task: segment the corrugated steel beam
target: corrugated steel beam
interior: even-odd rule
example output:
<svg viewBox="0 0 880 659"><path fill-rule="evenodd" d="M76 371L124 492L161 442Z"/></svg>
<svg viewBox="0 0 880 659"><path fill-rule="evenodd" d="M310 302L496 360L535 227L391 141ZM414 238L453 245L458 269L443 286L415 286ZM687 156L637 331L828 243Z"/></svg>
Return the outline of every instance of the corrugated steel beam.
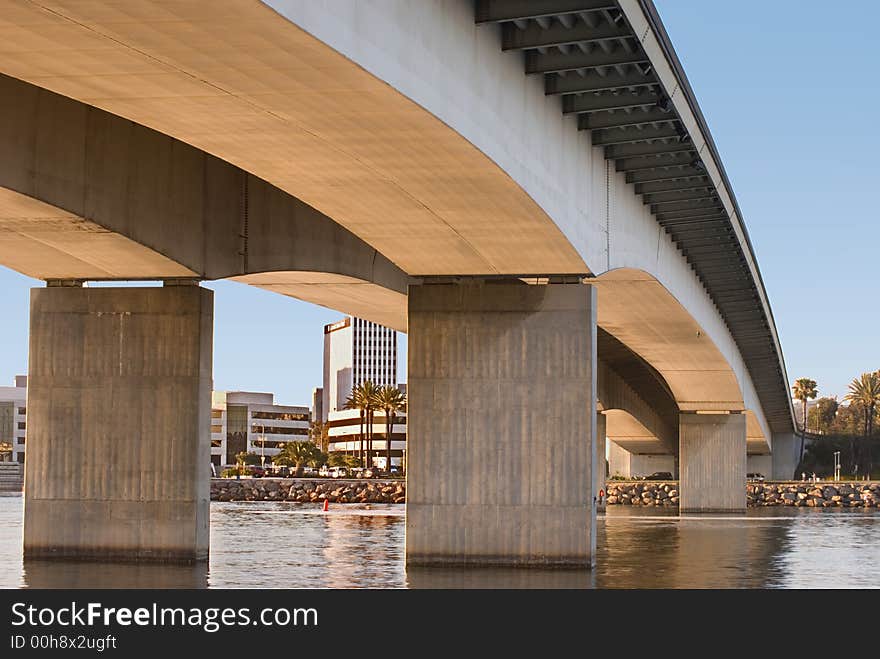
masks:
<svg viewBox="0 0 880 659"><path fill-rule="evenodd" d="M674 191L668 191L653 193L643 193L643 202L650 205L666 203L676 201L696 200L701 199L717 198L717 194L714 186L708 186L704 185L701 187L695 187L690 189Z"/></svg>
<svg viewBox="0 0 880 659"><path fill-rule="evenodd" d="M618 159L615 165L616 171L627 172L627 182L631 183L658 175L662 176L665 172L657 171L667 167L686 167L698 173L705 173L692 165L698 159L695 153L671 153L657 155L640 156Z"/></svg>
<svg viewBox="0 0 880 659"><path fill-rule="evenodd" d="M707 176L680 176L676 178L635 184L635 192L638 194L647 194L676 191L691 190L704 188L710 186L711 184Z"/></svg>
<svg viewBox="0 0 880 659"><path fill-rule="evenodd" d="M628 109L644 107L650 108L655 107L662 96L658 93L648 90L642 90L641 93L631 93L627 91L617 94L607 92L601 93L586 93L579 95L567 95L563 96L562 108L564 114L573 114L622 109ZM665 121L676 120L675 115L666 117Z"/></svg>
<svg viewBox="0 0 880 659"><path fill-rule="evenodd" d="M648 155L666 153L691 153L695 156L696 152L691 141L683 142L676 140L669 142L663 142L624 144L605 146L605 157L608 159L618 159L644 155Z"/></svg>
<svg viewBox="0 0 880 659"><path fill-rule="evenodd" d="M668 123L657 126L613 128L593 131L592 139L593 145L609 145L638 143L650 140L680 136L683 130L678 124L674 117L675 123ZM667 122L671 121L667 118Z"/></svg>
<svg viewBox="0 0 880 659"><path fill-rule="evenodd" d="M538 2L531 0L477 0L475 13L477 24L509 21L592 11L615 9L618 5L612 0L545 0Z"/></svg>
<svg viewBox="0 0 880 659"><path fill-rule="evenodd" d="M554 21L545 29L537 21L529 21L525 28L521 29L515 24L511 22L502 23L502 50L506 51L593 42L614 39L618 39L631 37L632 33L626 24L621 25L616 23L603 22L593 27L580 20L576 20L571 27L567 27L560 22Z"/></svg>
<svg viewBox="0 0 880 659"><path fill-rule="evenodd" d="M704 174L704 170L700 168L688 166L682 166L680 167L659 167L635 168L627 171L626 178L627 183L634 184L673 181L685 177L690 177L699 176Z"/></svg>
<svg viewBox="0 0 880 659"><path fill-rule="evenodd" d="M543 53L537 50L526 51L525 69L527 74L549 74L613 66L644 65L650 63L640 47L632 52L621 46L609 53L600 48L595 48L590 52L586 52L575 46L566 53L557 48L549 49ZM596 89L615 88L621 86L618 80L630 81L626 76L617 76L610 88L607 83L586 89ZM643 84L644 80L657 80L651 75L646 76L637 72L633 72L638 84ZM604 78L594 71L591 71L596 78ZM592 78L592 76L583 76L571 74L579 78ZM548 92L544 93L568 93L566 92Z"/></svg>
<svg viewBox="0 0 880 659"><path fill-rule="evenodd" d="M678 120L675 115L663 111L656 107L650 106L644 109L635 108L630 111L622 110L612 112L602 111L579 115L579 129L589 129L593 130L641 125Z"/></svg>
<svg viewBox="0 0 880 659"><path fill-rule="evenodd" d="M702 200L667 202L661 202L650 206L653 213L674 213L680 211L685 212L693 210L706 209L716 209L720 212L724 208L718 199L702 199Z"/></svg>

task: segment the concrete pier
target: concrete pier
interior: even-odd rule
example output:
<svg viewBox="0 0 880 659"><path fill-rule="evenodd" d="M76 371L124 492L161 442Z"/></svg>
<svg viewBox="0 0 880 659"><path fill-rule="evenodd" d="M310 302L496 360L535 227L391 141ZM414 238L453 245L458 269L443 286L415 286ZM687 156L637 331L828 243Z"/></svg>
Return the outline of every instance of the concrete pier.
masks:
<svg viewBox="0 0 880 659"><path fill-rule="evenodd" d="M680 505L681 512L711 512L744 511L746 507L746 495L744 486L746 474L746 416L742 414L685 414L680 414L680 442L679 463L681 496Z"/></svg>
<svg viewBox="0 0 880 659"><path fill-rule="evenodd" d="M409 292L408 445L406 555L407 565L593 566L595 553L596 377L596 309L594 288L580 284L529 285L513 281L411 286Z"/></svg>
<svg viewBox="0 0 880 659"><path fill-rule="evenodd" d="M60 558L191 562L208 558L213 292L191 285L156 288L89 288L62 286L31 290L28 408L28 446L25 469L24 558Z"/></svg>
<svg viewBox="0 0 880 659"><path fill-rule="evenodd" d="M603 412L599 412L596 416L596 467L594 470L594 492L597 499L597 510L604 511L606 506L605 500L607 497L606 481L609 475L607 472L606 449L607 420ZM598 495L600 491L605 495L600 499Z"/></svg>

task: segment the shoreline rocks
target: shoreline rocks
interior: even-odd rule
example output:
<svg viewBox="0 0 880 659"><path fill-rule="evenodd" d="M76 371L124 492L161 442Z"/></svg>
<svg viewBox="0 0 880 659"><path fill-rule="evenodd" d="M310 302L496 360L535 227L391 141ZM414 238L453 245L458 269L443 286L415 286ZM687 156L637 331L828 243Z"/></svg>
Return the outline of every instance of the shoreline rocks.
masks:
<svg viewBox="0 0 880 659"><path fill-rule="evenodd" d="M864 482L816 483L805 482L781 483L756 483L747 485L747 503L749 507L772 506L777 505L818 508L846 507L851 508L880 508L880 482Z"/></svg>
<svg viewBox="0 0 880 659"><path fill-rule="evenodd" d="M305 503L321 503L325 500L335 503L405 503L405 482L401 480L295 479L260 478L256 479L211 479L211 501L283 501Z"/></svg>
<svg viewBox="0 0 880 659"><path fill-rule="evenodd" d="M404 480L308 479L263 478L259 479L211 479L211 501L283 501L305 503L321 503L325 500L335 503L405 503L406 489ZM748 507L783 506L818 508L868 508L880 510L880 482L848 482L832 483L786 482L782 483L750 483L745 486ZM680 498L678 481L608 481L606 485L606 505L678 507Z"/></svg>
<svg viewBox="0 0 880 659"><path fill-rule="evenodd" d="M613 505L654 506L675 507L679 505L678 482L643 481L633 482L613 482L606 483L606 505Z"/></svg>
<svg viewBox="0 0 880 659"><path fill-rule="evenodd" d="M747 507L784 506L823 508L847 507L852 508L880 508L880 482L820 482L750 483L746 485ZM647 481L609 481L606 485L606 505L679 506L678 482Z"/></svg>

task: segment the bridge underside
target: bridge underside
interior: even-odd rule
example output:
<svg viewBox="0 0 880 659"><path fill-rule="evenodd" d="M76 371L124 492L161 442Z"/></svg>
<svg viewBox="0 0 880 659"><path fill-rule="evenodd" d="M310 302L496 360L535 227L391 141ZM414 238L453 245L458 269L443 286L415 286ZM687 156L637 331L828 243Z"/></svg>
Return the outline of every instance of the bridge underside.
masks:
<svg viewBox="0 0 880 659"><path fill-rule="evenodd" d="M772 432L786 425L778 408L768 422L762 403L776 384L772 373L754 386L735 338L693 264L658 218L691 223L714 198L665 199L668 190L635 189L629 175L606 164L608 150L667 161L669 138L656 126L617 147L585 124L610 117L584 111L577 139L569 139L570 124L542 94L524 102L521 116L501 115L518 104L484 99L483 90L503 84L474 77L472 94L457 94L442 84L481 67L436 65L437 104L457 97L463 112L454 117L435 115L426 99L407 96L391 71L400 57L345 31L350 17L334 3L314 7L315 32L337 24L350 51L337 50L259 2L86 4L57 0L43 5L15 4L0 17L0 100L0 263L57 284L90 279L235 280L356 315L410 333L411 510L406 551L413 563L592 564L595 535L596 403L604 410L608 437L637 449L679 455L698 487L713 482L722 466L740 479L746 452L769 452ZM120 385L136 392L150 375L124 360L126 312L139 322L137 296L97 304L76 287L52 295L64 311L82 297L87 327L65 345L32 343L36 366L89 344L87 330L98 332L104 347L121 345L118 368L131 378ZM477 46L443 49L492 62L505 85L518 80L525 99L535 85L501 57L492 38L460 30ZM396 3L397 13L450 12L453 23L466 6L472 31L472 3ZM122 454L121 484L105 498L128 501L132 482L152 486ZM44 445L64 431L48 407L29 421ZM185 523L174 532L193 557L202 558L201 536ZM33 495L34 500L84 499L94 493L76 488ZM683 497L694 509L739 508L736 498L715 501ZM187 375L192 396L207 376L192 364ZM366 20L389 20L390 2L377 4ZM359 62L358 53L373 64L391 61L384 77ZM198 520L199 491L180 492ZM200 427L192 435L192 458L209 436ZM441 453L446 437L459 437L458 453ZM54 476L83 484L77 470ZM485 133L497 141L492 149L474 137ZM48 401L56 385L43 380ZM168 346L140 343L159 353ZM127 536L132 548L144 538Z"/></svg>

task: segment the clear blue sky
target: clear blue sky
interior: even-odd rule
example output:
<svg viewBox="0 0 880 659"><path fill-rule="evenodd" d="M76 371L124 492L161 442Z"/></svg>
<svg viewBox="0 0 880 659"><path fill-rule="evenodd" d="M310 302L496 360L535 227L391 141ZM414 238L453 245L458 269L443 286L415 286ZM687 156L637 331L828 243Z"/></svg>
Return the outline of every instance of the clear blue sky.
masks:
<svg viewBox="0 0 880 659"><path fill-rule="evenodd" d="M655 0L708 121L744 215L770 297L791 380L805 375L818 380L821 394L844 394L847 382L864 370L880 368L880 309L876 297L880 244L880 217L874 197L880 184L880 136L874 125L880 105L875 30L880 20L880 3L865 1L846 4L846 12L832 12L826 3L791 0L719 2L700 0ZM215 292L215 388L274 391L280 403L310 404L312 388L321 384L322 325L342 317L339 313L231 282L207 283ZM4 314L0 332L0 383L27 369L28 289L40 283L0 267ZM401 336L401 381L405 380L405 336Z"/></svg>
<svg viewBox="0 0 880 659"><path fill-rule="evenodd" d="M876 196L880 182L880 133L874 128L880 103L876 26L880 20L880 3L864 0L848 3L836 15L829 3L805 0L739 0L732 2L697 0L655 0L712 132L744 216L771 302L790 378L811 377L819 383L820 395L844 394L849 381L864 371L880 369L880 309L876 295L880 257L880 215Z"/></svg>

